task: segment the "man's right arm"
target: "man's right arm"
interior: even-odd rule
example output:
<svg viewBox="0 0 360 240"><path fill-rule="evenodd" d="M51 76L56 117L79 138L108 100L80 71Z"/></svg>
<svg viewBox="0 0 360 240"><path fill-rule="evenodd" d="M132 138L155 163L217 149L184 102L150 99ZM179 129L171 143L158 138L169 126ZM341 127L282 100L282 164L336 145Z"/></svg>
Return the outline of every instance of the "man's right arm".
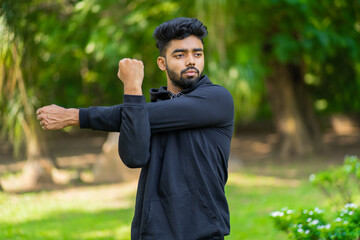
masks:
<svg viewBox="0 0 360 240"><path fill-rule="evenodd" d="M84 128L103 131L112 132L120 132L121 125L122 119L122 105L123 104L105 107L99 107L79 108L79 124L80 128Z"/></svg>
<svg viewBox="0 0 360 240"><path fill-rule="evenodd" d="M74 108L65 108L52 104L54 105L45 106L37 110L36 114L41 126L45 130L57 130L62 129L69 126L80 126L81 128L85 128L110 132L119 132L121 125L121 111L122 105L118 105L107 107L93 107L76 109Z"/></svg>

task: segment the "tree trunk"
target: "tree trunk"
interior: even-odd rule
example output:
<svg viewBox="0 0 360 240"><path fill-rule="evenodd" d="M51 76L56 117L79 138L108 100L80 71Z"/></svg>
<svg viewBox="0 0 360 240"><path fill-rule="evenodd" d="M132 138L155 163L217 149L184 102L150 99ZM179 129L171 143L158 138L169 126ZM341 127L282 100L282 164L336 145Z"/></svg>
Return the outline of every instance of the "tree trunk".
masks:
<svg viewBox="0 0 360 240"><path fill-rule="evenodd" d="M19 46L18 41L15 41L7 46L6 50L11 58L13 64L9 65L3 65L4 74L0 77L0 84L6 88L0 93L3 93L5 98L9 99L18 98L20 101L14 104L15 106L11 105L7 108L12 109L18 107L19 109L16 115L16 117L11 120L7 119L9 127L7 128L16 128L17 124L21 124L24 141L19 138L14 140L25 144L27 161L23 169L21 176L9 186L3 183L3 187L6 191L10 186L11 190L32 190L38 187L38 183L53 183L51 175L53 167L52 159L50 158L43 141L41 139L41 135L38 130L39 126L35 116L34 107L31 102L27 92L21 66L24 61L22 57L23 49ZM30 76L32 74L26 74L26 76ZM5 103L10 104L6 100Z"/></svg>
<svg viewBox="0 0 360 240"><path fill-rule="evenodd" d="M24 121L22 125L26 141L26 155L27 159L25 164L20 175L12 178L2 180L1 184L4 191L13 192L38 190L50 185L54 185L53 173L55 166L55 159L51 157L46 150L47 149L42 140L39 133L37 133L36 128L33 121L32 128Z"/></svg>
<svg viewBox="0 0 360 240"><path fill-rule="evenodd" d="M54 168L55 159L51 158L47 150L46 144L45 146L43 140L42 142L41 136L38 132L34 122L31 122L28 126L27 122L23 124L23 128L25 135L26 139L27 161L23 169L21 177L22 188L29 189L34 189L41 186L39 184L50 184L54 183L52 176L52 172Z"/></svg>
<svg viewBox="0 0 360 240"><path fill-rule="evenodd" d="M114 182L132 180L138 178L140 172L139 169L131 169L125 166L121 160L118 153L118 145L119 133L109 133L107 139L103 145L102 152L99 156L99 158L93 169L94 175L94 182L98 183L103 182Z"/></svg>
<svg viewBox="0 0 360 240"><path fill-rule="evenodd" d="M292 64L282 64L278 62L272 62L270 65L272 72L266 79L266 84L274 118L275 124L279 138L279 150L280 156L285 158L291 156L302 156L317 153L321 148L321 137L319 125L314 113L312 101L307 91L301 66Z"/></svg>

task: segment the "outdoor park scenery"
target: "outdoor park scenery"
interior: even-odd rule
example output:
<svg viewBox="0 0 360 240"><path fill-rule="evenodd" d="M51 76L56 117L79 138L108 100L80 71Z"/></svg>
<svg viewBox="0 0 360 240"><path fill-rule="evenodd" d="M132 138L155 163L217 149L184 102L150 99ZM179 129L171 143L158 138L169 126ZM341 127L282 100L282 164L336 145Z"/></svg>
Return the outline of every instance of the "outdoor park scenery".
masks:
<svg viewBox="0 0 360 240"><path fill-rule="evenodd" d="M137 181L140 169L127 169L118 157L118 133L108 133L69 127L59 131L43 131L37 120L35 110L45 105L54 104L69 108L122 104L122 83L116 76L119 60L126 57L143 60L145 68L143 92L149 102L148 89L166 85L166 78L156 65L158 54L152 34L156 26L169 19L182 16L199 18L207 27L210 35L204 40L205 56L205 73L215 83L226 87L232 95L235 103L235 132L232 143L226 192L230 210L231 233L227 240L258 240L313 239L360 240L360 71L360 0L238 0L195 0L191 1L153 0L32 0L24 1L0 0L0 239L64 239L68 240L112 239L129 240L131 223L134 212Z"/></svg>

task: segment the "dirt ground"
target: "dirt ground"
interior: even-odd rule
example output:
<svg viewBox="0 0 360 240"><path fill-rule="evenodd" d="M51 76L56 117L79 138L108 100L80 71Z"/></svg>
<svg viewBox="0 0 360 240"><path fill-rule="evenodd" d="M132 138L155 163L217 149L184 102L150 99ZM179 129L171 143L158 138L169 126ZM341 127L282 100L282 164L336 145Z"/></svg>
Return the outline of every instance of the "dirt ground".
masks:
<svg viewBox="0 0 360 240"><path fill-rule="evenodd" d="M237 133L233 139L229 167L230 172L246 167L261 168L270 165L296 163L306 162L315 164L320 163L321 166L342 163L345 155L355 155L360 156L360 129L355 128L345 134L340 134L332 129L325 131L323 136L324 148L323 152L315 156L308 156L300 158L279 159L274 151L277 140L276 134L270 129L236 128ZM56 159L56 162L59 168L68 168L91 169L98 159L98 154L101 153L103 143L104 143L108 134L96 131L73 129L67 132L61 131L54 131L45 133L47 143L50 151ZM20 171L24 165L24 161L16 160L12 157L11 149L9 145L0 142L0 177L5 174Z"/></svg>

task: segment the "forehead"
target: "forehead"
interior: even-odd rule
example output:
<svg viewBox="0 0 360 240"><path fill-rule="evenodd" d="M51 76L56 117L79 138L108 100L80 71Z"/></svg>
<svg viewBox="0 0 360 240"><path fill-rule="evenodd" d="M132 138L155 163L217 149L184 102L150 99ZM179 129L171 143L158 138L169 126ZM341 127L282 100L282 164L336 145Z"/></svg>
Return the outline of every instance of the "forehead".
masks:
<svg viewBox="0 0 360 240"><path fill-rule="evenodd" d="M195 36L189 36L189 37L182 39L175 39L170 41L168 46L167 49L167 53L171 53L172 52L176 49L185 49L189 50L203 48L203 44L201 40Z"/></svg>

